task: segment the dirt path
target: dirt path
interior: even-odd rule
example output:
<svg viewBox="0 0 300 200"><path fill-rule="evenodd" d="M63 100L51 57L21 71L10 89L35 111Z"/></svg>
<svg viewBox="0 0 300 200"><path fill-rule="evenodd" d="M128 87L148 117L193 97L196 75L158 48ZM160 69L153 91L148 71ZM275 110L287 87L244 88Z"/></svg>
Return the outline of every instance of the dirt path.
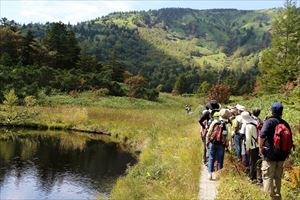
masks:
<svg viewBox="0 0 300 200"><path fill-rule="evenodd" d="M220 181L212 180L208 180L208 176L207 167L204 165L202 165L201 170L200 181L199 186L200 188L198 198L200 200L213 200L216 196L218 186L219 182Z"/></svg>

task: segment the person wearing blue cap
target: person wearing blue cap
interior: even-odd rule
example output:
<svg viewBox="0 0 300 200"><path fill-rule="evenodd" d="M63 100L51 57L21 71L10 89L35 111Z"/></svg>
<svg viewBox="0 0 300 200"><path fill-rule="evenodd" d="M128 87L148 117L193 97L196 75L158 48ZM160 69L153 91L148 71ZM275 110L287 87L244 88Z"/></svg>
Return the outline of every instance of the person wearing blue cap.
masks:
<svg viewBox="0 0 300 200"><path fill-rule="evenodd" d="M272 116L265 121L261 130L259 141L259 150L261 154L263 159L262 166L262 171L263 183L264 191L270 195L272 199L281 199L281 193L280 195L281 185L281 181L283 173L283 165L290 152L292 144L292 136L291 129L289 125L286 121L282 119L283 107L281 103L275 101L271 107ZM277 140L281 140L279 149L276 143ZM283 151L282 143L286 144ZM285 137L278 137L279 133Z"/></svg>

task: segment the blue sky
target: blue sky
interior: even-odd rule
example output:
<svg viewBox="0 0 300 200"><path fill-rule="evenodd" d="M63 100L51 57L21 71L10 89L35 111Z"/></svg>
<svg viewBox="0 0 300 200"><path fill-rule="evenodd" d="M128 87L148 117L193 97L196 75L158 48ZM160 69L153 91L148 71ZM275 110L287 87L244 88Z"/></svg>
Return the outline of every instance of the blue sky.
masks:
<svg viewBox="0 0 300 200"><path fill-rule="evenodd" d="M224 8L233 8L251 10L283 7L284 0L233 0L229 1L223 0L197 0L191 1L185 0L161 1L157 0L147 1L113 1L115 0L107 1L96 0L92 1L75 0L71 1L65 0L61 1L53 0L37 0L33 1L21 0L0 0L0 17L5 17L10 20L14 20L20 23L40 22L42 23L60 21L67 23L75 24L75 23L92 19L103 16L115 11L124 11L143 10L156 9L168 7L177 7L199 9Z"/></svg>

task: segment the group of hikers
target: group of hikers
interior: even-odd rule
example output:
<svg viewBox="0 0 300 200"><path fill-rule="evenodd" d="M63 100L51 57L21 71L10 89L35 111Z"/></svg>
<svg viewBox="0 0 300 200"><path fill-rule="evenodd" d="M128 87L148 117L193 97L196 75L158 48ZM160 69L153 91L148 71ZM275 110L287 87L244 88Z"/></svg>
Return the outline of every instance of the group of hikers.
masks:
<svg viewBox="0 0 300 200"><path fill-rule="evenodd" d="M283 107L281 103L276 102L271 105L271 117L266 118L263 122L259 117L261 111L258 107L250 111L246 109L246 107L241 105L231 106L224 108L215 100L211 100L206 104L199 121L201 128L201 134L204 148L203 151L203 162L208 168L208 179L212 180L218 177L219 170L223 168L224 156L226 150L234 152L236 156L236 162L242 165L251 182L259 185L263 185L263 189L274 199L281 199L281 181L283 173L283 165L293 146L292 134L290 126L286 121L282 119Z"/></svg>

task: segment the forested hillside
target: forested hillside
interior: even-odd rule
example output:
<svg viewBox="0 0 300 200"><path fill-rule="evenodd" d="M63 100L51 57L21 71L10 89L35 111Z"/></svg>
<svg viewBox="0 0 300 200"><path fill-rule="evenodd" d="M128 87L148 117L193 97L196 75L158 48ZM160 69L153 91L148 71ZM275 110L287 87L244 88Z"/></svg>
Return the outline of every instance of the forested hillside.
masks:
<svg viewBox="0 0 300 200"><path fill-rule="evenodd" d="M205 81L212 84L222 80L233 85L245 85L240 88L234 87L233 93L241 94L252 90L257 73L258 53L270 44L270 32L271 18L277 10L256 11L222 10L199 10L170 8L145 12L116 13L91 21L81 23L75 26L74 30L77 34L82 48L87 52L96 55L103 63L108 61L111 50L115 49L123 65L132 73L140 73L149 79L152 86L157 87L160 83L163 91L171 92L178 77L184 75L190 84L178 93L197 92L200 83ZM247 76L248 84L243 83ZM231 82L233 77L236 83Z"/></svg>
<svg viewBox="0 0 300 200"><path fill-rule="evenodd" d="M270 45L272 20L279 10L243 11L232 9L199 10L174 8L137 12L113 13L103 17L73 25L65 25L61 23L32 24L22 25L2 18L0 31L1 37L0 47L2 74L1 82L7 87L1 90L15 88L20 95L35 95L43 88L46 92L57 91L69 92L96 89L101 89L100 93L115 95L126 95L140 98L155 99L158 91L182 93L207 93L212 85L221 82L229 86L231 93L238 95L252 92L254 88L259 71L258 66L260 52ZM156 88L155 91L148 88Z"/></svg>

